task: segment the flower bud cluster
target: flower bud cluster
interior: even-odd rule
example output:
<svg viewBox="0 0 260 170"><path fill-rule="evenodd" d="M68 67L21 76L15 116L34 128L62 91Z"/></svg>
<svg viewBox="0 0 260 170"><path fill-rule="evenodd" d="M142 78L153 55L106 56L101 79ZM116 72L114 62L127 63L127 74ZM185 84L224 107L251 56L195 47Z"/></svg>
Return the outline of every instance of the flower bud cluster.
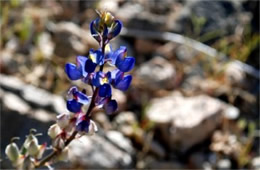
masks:
<svg viewBox="0 0 260 170"><path fill-rule="evenodd" d="M41 159L46 148L46 143L39 145L37 137L38 136L41 134L34 134L35 130L33 129L32 129L26 139L20 150L19 149L15 142L12 140L10 144L6 147L5 152L7 156L14 166L19 168L22 169L26 166L25 165L29 163L30 164L29 167L33 167L36 162L40 159Z"/></svg>

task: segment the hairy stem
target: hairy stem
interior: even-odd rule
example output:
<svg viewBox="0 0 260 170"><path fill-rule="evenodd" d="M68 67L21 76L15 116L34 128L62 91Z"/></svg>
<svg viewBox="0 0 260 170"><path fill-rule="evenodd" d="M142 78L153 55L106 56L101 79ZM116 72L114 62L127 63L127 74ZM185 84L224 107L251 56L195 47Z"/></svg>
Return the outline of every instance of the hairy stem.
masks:
<svg viewBox="0 0 260 170"><path fill-rule="evenodd" d="M35 165L35 168L41 167L42 166L47 162L51 160L54 156L58 155L61 151L62 150L54 150L54 151L41 160L38 164ZM69 139L67 139L65 143L65 147L69 145L74 138L75 140L75 136L76 136L78 132L76 131L74 131L72 135L71 135Z"/></svg>
<svg viewBox="0 0 260 170"><path fill-rule="evenodd" d="M89 108L86 114L86 118L90 117L91 113L91 112L95 106L95 99L98 93L99 89L99 87L96 87L94 92L93 95ZM101 47L103 56L106 54L104 54L105 52L105 40L102 39L101 43ZM102 73L104 64L100 66L100 70L98 71L101 71Z"/></svg>

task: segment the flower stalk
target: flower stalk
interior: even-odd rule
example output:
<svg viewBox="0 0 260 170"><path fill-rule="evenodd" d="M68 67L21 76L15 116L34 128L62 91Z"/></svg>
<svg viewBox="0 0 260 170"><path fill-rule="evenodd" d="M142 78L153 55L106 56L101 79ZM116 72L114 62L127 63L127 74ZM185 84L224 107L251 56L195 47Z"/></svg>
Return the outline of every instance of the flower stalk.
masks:
<svg viewBox="0 0 260 170"><path fill-rule="evenodd" d="M53 151L42 159L42 156L46 148L46 144L39 145L37 137L36 130L31 130L30 134L27 137L20 151L15 143L11 143L6 150L6 152L10 158L9 158L18 169L24 169L27 167L38 168L45 165L49 167L49 163L59 160L63 161L67 161L69 148L68 147L69 144L80 135L92 135L97 131L97 127L95 123L91 118L92 111L96 107L104 109L107 114L111 114L117 110L117 101L112 98L112 87L124 91L128 89L132 80L132 75L125 75L125 73L131 71L133 68L136 60L132 57L127 56L127 51L126 47L122 46L117 50L113 51L109 43L112 39L120 33L122 26L121 20L116 20L112 14L108 12L99 12L99 17L91 22L90 27L90 31L93 37L98 41L100 48L96 50L90 49L88 57L84 56L77 56L76 61L76 65L72 63L67 63L65 66L65 72L70 80L74 81L79 80L91 86L93 92L92 97L86 95L86 89L80 90L75 86L71 87L68 92L67 107L68 113L64 113L57 116L57 123L53 125L49 128L48 133L52 140L52 145ZM117 68L112 71L103 72L103 70L105 63ZM88 109L84 114L83 107L85 105L89 105ZM96 73L95 70L99 65L99 69Z"/></svg>

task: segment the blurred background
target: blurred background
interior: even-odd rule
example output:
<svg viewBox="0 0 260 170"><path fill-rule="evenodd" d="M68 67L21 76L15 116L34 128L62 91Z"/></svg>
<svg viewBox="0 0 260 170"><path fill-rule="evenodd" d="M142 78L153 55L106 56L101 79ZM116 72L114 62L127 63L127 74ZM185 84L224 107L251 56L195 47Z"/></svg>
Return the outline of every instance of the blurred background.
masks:
<svg viewBox="0 0 260 170"><path fill-rule="evenodd" d="M68 62L74 62L77 55L87 55L90 48L98 49L98 45L89 32L89 23L97 17L95 9L109 11L122 21L124 26L120 36L111 41L114 49L122 45L127 46L128 50L128 55L136 57L136 66L131 73L134 77L131 87L126 93L113 89L113 95L119 103L119 109L116 114L109 116L98 109L93 115L93 119L98 123L99 131L96 135L83 137L78 141L71 142L70 162L54 164L54 167L71 169L90 168L136 168L159 169L232 169L242 168L249 169L260 169L259 140L260 135L259 119L259 1L241 0L237 1L163 0L121 0L83 1L75 0L71 1L57 0L34 1L24 0L1 1L1 51L0 68L1 74L0 81L1 127L1 169L12 167L3 152L12 137L17 136L21 138L17 143L20 147L30 129L34 128L43 135L39 137L40 143L51 142L47 134L48 127L55 122L57 114L66 112L65 102L67 90L73 85L77 85L81 88L86 86L80 81L73 82L69 81L64 72L64 65Z"/></svg>

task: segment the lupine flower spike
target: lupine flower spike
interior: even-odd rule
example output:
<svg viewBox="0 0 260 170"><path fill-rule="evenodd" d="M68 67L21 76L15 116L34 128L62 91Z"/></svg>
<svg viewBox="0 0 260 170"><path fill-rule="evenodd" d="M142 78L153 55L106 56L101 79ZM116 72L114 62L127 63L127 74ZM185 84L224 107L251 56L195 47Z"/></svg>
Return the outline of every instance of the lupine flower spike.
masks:
<svg viewBox="0 0 260 170"><path fill-rule="evenodd" d="M86 134L92 135L98 130L97 126L93 120L91 120L91 115L94 108L104 109L107 114L111 114L117 110L117 101L113 97L113 87L125 92L129 87L132 80L132 76L126 73L131 71L135 64L135 58L127 55L127 47L122 46L114 51L109 43L109 42L120 33L123 25L121 21L117 19L109 12L98 12L99 17L94 20L90 23L90 32L94 39L96 39L99 44L100 48L96 49L90 49L88 56L77 56L75 64L73 63L67 63L65 66L65 72L71 81L78 81L80 80L91 87L93 91L92 95L88 96L85 89L80 89L74 85L68 90L67 97L67 113L63 113L57 116L57 123L49 127L48 134L52 140L52 144L53 152L48 155L44 158L42 158L44 152L46 148L46 144L39 145L37 137L40 134L34 134L35 130L31 130L30 134L27 137L21 149L19 150L17 145L13 141L5 149L6 154L16 168L21 169L31 169L40 167L44 165L50 167L49 160L64 161L68 160L68 154L69 150L68 145L72 140L76 138L76 135L80 136ZM104 72L103 69L106 64L115 68L111 71ZM87 111L84 110L88 107Z"/></svg>

